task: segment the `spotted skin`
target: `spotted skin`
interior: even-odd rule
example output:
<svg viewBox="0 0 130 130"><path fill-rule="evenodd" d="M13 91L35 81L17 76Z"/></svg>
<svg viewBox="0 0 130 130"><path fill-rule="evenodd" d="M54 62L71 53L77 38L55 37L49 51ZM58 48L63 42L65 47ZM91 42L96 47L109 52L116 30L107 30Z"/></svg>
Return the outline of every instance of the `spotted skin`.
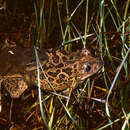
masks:
<svg viewBox="0 0 130 130"><path fill-rule="evenodd" d="M101 68L102 64L100 59L95 57L91 56L90 52L86 49L82 49L75 52L69 53L64 52L66 51L60 50L50 50L43 53L39 55L40 62L44 71L46 75L46 78L40 68L40 86L42 90L47 91L52 91L51 86L50 88L49 81L56 91L61 91L65 90L69 88L75 89L79 84L83 83L85 79L93 75ZM0 59L0 89L3 85L9 93L12 98L19 98L26 89L31 85L37 86L38 79L37 76L37 70L36 61L34 53L35 52L31 49L20 49L12 48L12 50L13 54L6 54L6 53L1 57L7 57L8 60L4 59ZM1 69L3 64L4 66L5 64L5 71ZM0 100L1 102L1 97Z"/></svg>

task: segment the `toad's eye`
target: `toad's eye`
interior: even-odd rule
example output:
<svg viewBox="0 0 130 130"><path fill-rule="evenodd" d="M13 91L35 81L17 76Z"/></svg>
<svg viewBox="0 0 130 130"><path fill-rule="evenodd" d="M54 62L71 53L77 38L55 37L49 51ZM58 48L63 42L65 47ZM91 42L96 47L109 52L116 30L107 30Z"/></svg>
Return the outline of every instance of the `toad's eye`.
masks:
<svg viewBox="0 0 130 130"><path fill-rule="evenodd" d="M85 66L84 70L85 72L89 72L91 69L91 65L89 64Z"/></svg>

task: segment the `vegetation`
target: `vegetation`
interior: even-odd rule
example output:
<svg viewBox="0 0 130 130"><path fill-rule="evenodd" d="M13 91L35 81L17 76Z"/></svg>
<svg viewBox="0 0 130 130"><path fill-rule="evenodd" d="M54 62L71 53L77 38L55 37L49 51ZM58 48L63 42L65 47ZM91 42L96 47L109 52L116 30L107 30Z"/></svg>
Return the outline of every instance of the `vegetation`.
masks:
<svg viewBox="0 0 130 130"><path fill-rule="evenodd" d="M102 0L97 0L93 1L87 0L74 1L64 0L65 1L57 0L46 1L44 0L38 0L34 2L31 0L24 0L20 6L18 0L15 7L7 0L1 4L0 16L1 18L0 35L4 38L0 40L2 42L7 38L26 47L36 45L42 49L49 48L64 48L67 52L77 48L90 48L94 50L94 54L100 56L103 63L102 71L85 82L81 88L81 86L72 92L67 102L61 95L52 93L46 94L42 93L38 87L38 94L39 100L37 101L36 94L34 100L31 96L31 104L26 98L24 113L24 120L25 124L28 124L28 127L24 126L25 128L38 129L46 128L51 129L99 129L97 130L106 129L129 129L130 115L130 69L130 30L130 15L128 11L129 9L130 0L112 0L108 1ZM35 50L37 62L39 64L37 53ZM5 27L8 25L5 23L9 23L6 31ZM13 24L8 20L10 17ZM26 9L25 10L25 5L30 8ZM10 11L13 7L13 12ZM4 19L6 22L2 23ZM10 29L12 33L7 30ZM40 109L38 108L40 103ZM22 23L20 20L21 17ZM44 74L44 67L43 72Z"/></svg>

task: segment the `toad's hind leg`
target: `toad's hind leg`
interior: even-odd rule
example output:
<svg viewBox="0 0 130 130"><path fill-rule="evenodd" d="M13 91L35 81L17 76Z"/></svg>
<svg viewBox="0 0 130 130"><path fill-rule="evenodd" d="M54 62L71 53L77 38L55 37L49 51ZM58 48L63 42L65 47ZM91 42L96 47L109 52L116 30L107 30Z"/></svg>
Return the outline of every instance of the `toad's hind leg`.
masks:
<svg viewBox="0 0 130 130"><path fill-rule="evenodd" d="M5 88L9 93L12 98L19 98L24 92L28 87L28 85L26 81L21 77L16 77L6 76L5 78L5 76L1 78L1 75L0 77L0 113L2 110L2 106L1 99L2 101L1 88L2 86L5 87Z"/></svg>
<svg viewBox="0 0 130 130"><path fill-rule="evenodd" d="M19 98L24 92L28 87L28 85L26 81L21 77L10 77L9 79L9 76L6 80L5 78L3 82L2 82L4 86L9 93L12 98Z"/></svg>

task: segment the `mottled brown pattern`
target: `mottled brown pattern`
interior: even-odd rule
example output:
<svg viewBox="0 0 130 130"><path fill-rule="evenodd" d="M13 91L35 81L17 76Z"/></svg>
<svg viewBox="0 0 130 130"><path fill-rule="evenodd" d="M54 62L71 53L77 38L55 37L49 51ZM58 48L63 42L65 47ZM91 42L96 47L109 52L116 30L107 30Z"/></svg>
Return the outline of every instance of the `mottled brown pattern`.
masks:
<svg viewBox="0 0 130 130"><path fill-rule="evenodd" d="M27 81L20 75L15 75L11 76L7 75L9 76L3 76L1 79L1 84L0 85L1 85L5 86L7 91L9 92L11 97L14 98L19 98L20 96L28 87Z"/></svg>
<svg viewBox="0 0 130 130"><path fill-rule="evenodd" d="M50 82L56 91L62 91L68 88L73 88L73 89L83 82L84 80L94 74L101 68L102 64L99 58L92 57L90 53L87 49L83 49L75 52L67 53L64 51L56 50L55 52L54 50L50 51L50 50L43 53L38 51L40 61L47 77L47 79L46 79L40 68L40 79L41 89L47 91L52 91L52 90L49 85L48 80L48 78ZM38 81L37 74L35 55L33 49L25 48L11 48L14 53L13 55L6 53L1 56L8 57L6 58L10 60L9 61L5 60L4 59L0 60L0 67L4 64L7 66L5 66L6 70L4 71L0 68L0 72L1 78L0 76L1 83L7 90L13 98L17 98L27 89L28 85L32 85L37 86L37 79ZM14 75L17 74L18 76Z"/></svg>

